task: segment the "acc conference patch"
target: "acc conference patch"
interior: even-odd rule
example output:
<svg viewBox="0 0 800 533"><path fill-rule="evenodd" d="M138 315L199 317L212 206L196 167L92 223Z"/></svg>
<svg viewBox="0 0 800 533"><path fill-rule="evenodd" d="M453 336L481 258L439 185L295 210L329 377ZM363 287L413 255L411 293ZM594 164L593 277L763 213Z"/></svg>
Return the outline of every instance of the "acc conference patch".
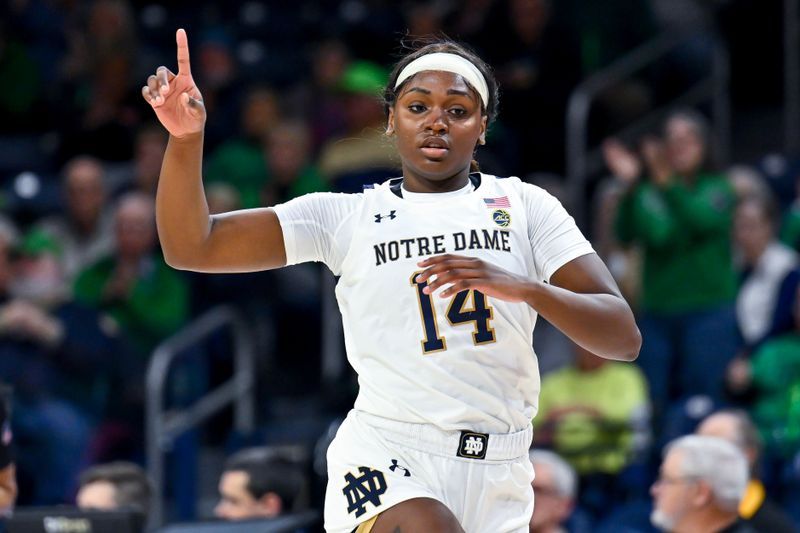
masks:
<svg viewBox="0 0 800 533"><path fill-rule="evenodd" d="M506 211L502 209L498 209L492 212L492 216L493 220L498 226L503 227L509 227L511 220L511 215Z"/></svg>

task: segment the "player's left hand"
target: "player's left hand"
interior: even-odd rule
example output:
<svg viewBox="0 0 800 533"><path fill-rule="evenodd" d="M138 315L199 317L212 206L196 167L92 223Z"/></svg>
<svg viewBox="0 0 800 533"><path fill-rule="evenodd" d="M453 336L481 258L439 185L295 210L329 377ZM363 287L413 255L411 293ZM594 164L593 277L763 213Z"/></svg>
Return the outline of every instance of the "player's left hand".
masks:
<svg viewBox="0 0 800 533"><path fill-rule="evenodd" d="M477 258L450 254L446 254L427 258L417 264L426 269L415 278L418 284L428 280L428 284L422 291L427 294L431 294L441 287L445 287L440 296L444 298L452 296L464 290L473 289L478 290L488 296L511 302L520 302L524 301L522 286L530 280L511 273L497 266Z"/></svg>

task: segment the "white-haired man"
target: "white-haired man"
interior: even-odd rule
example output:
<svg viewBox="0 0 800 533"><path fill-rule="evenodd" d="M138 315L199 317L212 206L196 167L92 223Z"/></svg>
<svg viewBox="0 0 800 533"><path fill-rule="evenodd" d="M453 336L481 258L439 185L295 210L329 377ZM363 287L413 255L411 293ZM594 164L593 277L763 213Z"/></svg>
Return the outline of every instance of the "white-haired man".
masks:
<svg viewBox="0 0 800 533"><path fill-rule="evenodd" d="M748 465L744 454L735 446L721 438L693 435L688 435L672 441L665 449L665 455L658 478L650 490L654 500L654 510L651 516L652 523L661 530L676 533L757 533L749 525L739 519L738 506L748 482Z"/></svg>
<svg viewBox="0 0 800 533"><path fill-rule="evenodd" d="M788 515L774 502L767 495L765 485L757 478L761 443L758 431L746 411L731 409L723 409L711 414L703 420L696 430L695 434L721 438L737 446L745 455L749 463L750 477L745 493L739 505L739 515L757 530L772 533L795 533L796 529Z"/></svg>
<svg viewBox="0 0 800 533"><path fill-rule="evenodd" d="M529 455L535 471L535 478L532 483L536 503L533 515L529 524L529 533L561 533L567 530L562 526L572 513L577 486L577 477L575 471L567 462L554 452L543 450L532 450Z"/></svg>

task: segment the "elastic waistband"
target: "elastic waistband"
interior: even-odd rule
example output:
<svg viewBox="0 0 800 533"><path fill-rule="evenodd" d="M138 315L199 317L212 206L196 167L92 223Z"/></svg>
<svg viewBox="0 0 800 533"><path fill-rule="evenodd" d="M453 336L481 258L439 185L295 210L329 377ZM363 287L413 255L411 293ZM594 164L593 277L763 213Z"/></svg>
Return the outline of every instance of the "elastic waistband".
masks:
<svg viewBox="0 0 800 533"><path fill-rule="evenodd" d="M397 444L428 453L448 457L458 457L471 460L504 461L514 460L527 455L532 441L532 426L518 432L503 434L485 434L466 429L459 431L445 431L433 425L401 422L353 410L351 416L375 429L386 439Z"/></svg>

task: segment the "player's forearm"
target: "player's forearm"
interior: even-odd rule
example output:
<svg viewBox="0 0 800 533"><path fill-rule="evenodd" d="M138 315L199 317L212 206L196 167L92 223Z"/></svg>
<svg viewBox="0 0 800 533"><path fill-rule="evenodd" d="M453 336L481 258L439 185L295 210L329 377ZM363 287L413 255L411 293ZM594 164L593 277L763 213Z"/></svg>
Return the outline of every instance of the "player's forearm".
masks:
<svg viewBox="0 0 800 533"><path fill-rule="evenodd" d="M537 282L532 282L525 285L525 301L530 305L544 318L575 342L596 355L609 359L632 361L637 357L641 346L641 336L629 306L621 297L611 294L582 294L548 284Z"/></svg>
<svg viewBox="0 0 800 533"><path fill-rule="evenodd" d="M156 198L156 214L159 237L166 261L173 267L190 269L200 255L204 244L210 232L211 222L202 182L202 166L203 132L186 138L170 137L163 161Z"/></svg>

